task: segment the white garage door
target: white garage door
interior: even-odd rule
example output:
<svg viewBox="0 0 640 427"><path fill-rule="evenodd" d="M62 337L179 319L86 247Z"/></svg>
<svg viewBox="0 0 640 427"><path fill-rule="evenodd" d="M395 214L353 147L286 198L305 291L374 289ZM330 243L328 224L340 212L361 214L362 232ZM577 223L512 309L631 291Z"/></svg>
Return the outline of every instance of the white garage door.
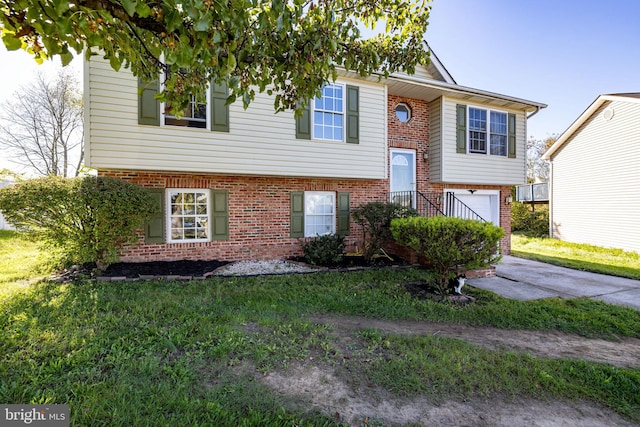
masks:
<svg viewBox="0 0 640 427"><path fill-rule="evenodd" d="M489 190L477 190L472 193L468 190L445 190L454 193L455 197L471 209L485 220L498 226L500 225L499 214L499 191ZM463 216L461 213L453 211L453 216Z"/></svg>

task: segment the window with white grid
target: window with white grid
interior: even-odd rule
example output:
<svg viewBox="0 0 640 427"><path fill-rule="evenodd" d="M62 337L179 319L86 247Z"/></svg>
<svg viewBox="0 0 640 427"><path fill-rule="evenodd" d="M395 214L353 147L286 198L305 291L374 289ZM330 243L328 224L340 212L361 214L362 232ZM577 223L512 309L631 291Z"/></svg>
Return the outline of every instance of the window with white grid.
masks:
<svg viewBox="0 0 640 427"><path fill-rule="evenodd" d="M335 192L305 192L304 208L305 210L304 224L305 228L305 237L314 237L335 233L335 220L336 216L335 205Z"/></svg>
<svg viewBox="0 0 640 427"><path fill-rule="evenodd" d="M508 114L494 111L490 111L490 155L507 156L507 143L508 139L507 134L507 115Z"/></svg>
<svg viewBox="0 0 640 427"><path fill-rule="evenodd" d="M209 190L203 189L168 189L167 192L168 237L170 242L183 242L206 241L210 240L209 231L210 219L209 204L210 194Z"/></svg>
<svg viewBox="0 0 640 427"><path fill-rule="evenodd" d="M502 156L507 156L508 142L508 128L507 121L508 117L507 113L479 108L468 107L468 122L469 152Z"/></svg>
<svg viewBox="0 0 640 427"><path fill-rule="evenodd" d="M323 87L321 97L314 98L313 109L313 138L326 140L343 141L344 119L344 87L340 85L330 84Z"/></svg>
<svg viewBox="0 0 640 427"><path fill-rule="evenodd" d="M487 131L487 111L480 109L469 107L469 152L474 153L486 153Z"/></svg>

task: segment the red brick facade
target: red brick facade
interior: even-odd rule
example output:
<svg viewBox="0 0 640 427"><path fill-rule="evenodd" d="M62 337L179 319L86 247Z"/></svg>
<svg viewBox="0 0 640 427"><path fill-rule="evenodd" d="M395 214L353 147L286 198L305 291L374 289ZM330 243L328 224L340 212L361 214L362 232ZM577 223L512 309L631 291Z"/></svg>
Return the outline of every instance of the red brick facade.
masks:
<svg viewBox="0 0 640 427"><path fill-rule="evenodd" d="M237 260L274 259L302 255L299 239L290 237L290 209L291 191L318 191L349 192L351 209L371 201L386 201L390 180L320 179L259 176L236 176L119 170L100 170L100 175L117 177L148 188L189 188L227 190L229 198L229 239L208 242L182 243L146 244L141 231L139 244L124 248L120 261L129 262L214 259L232 261ZM423 155L429 148L429 107L425 101L388 96L388 147L416 150L416 160L417 190L423 192L443 192L447 186L442 184L430 184L428 177L428 164ZM510 208L501 203L501 225L508 234L501 243L504 254L510 253ZM412 119L406 123L399 122L395 114L395 106L403 101L412 109ZM361 234L357 225L351 220L351 232L347 239L348 250L356 250ZM464 188L500 190L500 201L511 193L509 187L466 185L455 184L455 188Z"/></svg>

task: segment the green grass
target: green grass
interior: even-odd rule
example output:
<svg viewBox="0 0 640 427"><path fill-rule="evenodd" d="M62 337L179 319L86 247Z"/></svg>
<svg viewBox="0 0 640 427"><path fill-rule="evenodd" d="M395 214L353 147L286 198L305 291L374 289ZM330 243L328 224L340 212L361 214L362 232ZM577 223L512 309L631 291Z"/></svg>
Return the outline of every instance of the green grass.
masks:
<svg viewBox="0 0 640 427"><path fill-rule="evenodd" d="M7 297L0 301L0 401L7 403L70 403L72 425L204 425L231 426L340 425L334 418L322 415L272 392L256 378L264 373L313 360L336 369L336 374L354 388L367 389L369 384L377 384L397 396L426 396L436 403L448 399L520 397L587 400L606 405L633 420L640 421L640 369L624 369L593 362L539 358L519 353L487 350L463 341L439 336L399 336L374 330L353 331L340 338L332 327L311 323L308 317L319 312L393 319L413 319L512 328L559 330L601 337L640 336L640 312L585 299L567 300L554 299L528 302L511 301L485 291L469 290L478 300L477 304L463 308L409 296L404 284L429 277L423 270L411 269L246 278L213 278L205 281L173 282L169 281L60 284L46 281L4 291ZM30 281L29 274L23 274L18 281ZM12 264L22 263L17 255Z"/></svg>
<svg viewBox="0 0 640 427"><path fill-rule="evenodd" d="M21 289L25 289L29 283L51 272L52 268L51 263L47 261L39 249L36 243L25 238L20 234L14 231L6 230L0 230L0 301Z"/></svg>
<svg viewBox="0 0 640 427"><path fill-rule="evenodd" d="M587 271L636 279L640 279L640 254L619 249L604 248L592 245L571 243L549 238L536 238L515 234L511 237L512 254L516 256Z"/></svg>

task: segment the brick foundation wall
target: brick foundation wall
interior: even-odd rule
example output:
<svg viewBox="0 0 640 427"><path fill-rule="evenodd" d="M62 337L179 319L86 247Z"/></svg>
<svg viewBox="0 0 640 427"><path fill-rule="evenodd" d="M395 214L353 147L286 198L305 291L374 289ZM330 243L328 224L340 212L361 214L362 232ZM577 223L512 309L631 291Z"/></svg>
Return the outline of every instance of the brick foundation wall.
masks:
<svg viewBox="0 0 640 427"><path fill-rule="evenodd" d="M215 259L228 261L283 258L302 254L299 238L290 238L290 192L295 191L318 191L349 192L351 209L368 202L382 200L388 188L386 180L339 180L252 176L227 176L117 170L102 170L99 174L126 180L147 188L192 188L229 190L229 239L220 241L183 243L146 244L141 231L139 244L123 248L120 258L121 262L130 262ZM361 235L361 228L351 220L351 230L347 240L348 250L355 251Z"/></svg>

